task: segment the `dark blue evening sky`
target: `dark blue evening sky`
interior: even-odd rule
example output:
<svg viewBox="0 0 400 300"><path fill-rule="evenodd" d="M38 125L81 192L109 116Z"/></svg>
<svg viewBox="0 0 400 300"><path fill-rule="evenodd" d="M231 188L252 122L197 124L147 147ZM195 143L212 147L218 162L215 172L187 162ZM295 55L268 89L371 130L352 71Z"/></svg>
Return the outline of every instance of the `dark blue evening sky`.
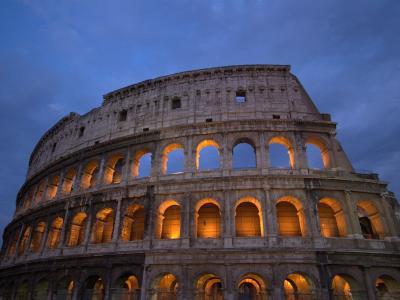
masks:
<svg viewBox="0 0 400 300"><path fill-rule="evenodd" d="M324 1L306 0L171 0L167 1L35 0L2 0L0 4L0 106L1 167L0 172L0 233L11 219L14 211L16 193L24 181L30 153L41 135L63 116L72 111L82 114L101 104L103 94L126 85L154 77L180 71L222 65L263 63L292 65L292 72L297 75L320 110L331 114L334 121L338 122L338 137L355 167L378 172L382 179L390 182L389 188L400 195L400 182L398 174L400 161L400 0L328 0Z"/></svg>

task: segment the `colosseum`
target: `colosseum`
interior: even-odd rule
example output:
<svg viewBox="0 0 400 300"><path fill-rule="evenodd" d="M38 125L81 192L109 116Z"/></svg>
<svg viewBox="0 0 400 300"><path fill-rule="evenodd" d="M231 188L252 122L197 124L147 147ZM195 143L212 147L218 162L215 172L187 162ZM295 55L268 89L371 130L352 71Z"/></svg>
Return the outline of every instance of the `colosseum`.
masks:
<svg viewBox="0 0 400 300"><path fill-rule="evenodd" d="M288 65L239 65L188 71L144 81L106 94L101 106L83 115L72 113L63 118L45 133L32 152L26 179L17 196L14 218L4 230L0 269L0 299L43 299L206 300L352 300L400 299L400 208L395 196L377 174L355 171L336 137L336 125L327 114L320 113Z"/></svg>

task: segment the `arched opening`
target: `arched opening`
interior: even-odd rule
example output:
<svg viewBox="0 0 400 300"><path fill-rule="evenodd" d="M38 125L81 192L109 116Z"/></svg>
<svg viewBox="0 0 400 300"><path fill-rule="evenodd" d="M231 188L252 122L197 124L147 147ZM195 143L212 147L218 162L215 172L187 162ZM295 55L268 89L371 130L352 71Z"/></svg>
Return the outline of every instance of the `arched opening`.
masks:
<svg viewBox="0 0 400 300"><path fill-rule="evenodd" d="M54 295L52 299L61 300L72 300L75 287L75 284L73 280L69 277L65 277L63 278L57 282L56 289L54 292Z"/></svg>
<svg viewBox="0 0 400 300"><path fill-rule="evenodd" d="M16 296L15 299L18 300L24 300L28 299L29 291L29 286L27 281L25 281L19 285L16 292Z"/></svg>
<svg viewBox="0 0 400 300"><path fill-rule="evenodd" d="M211 170L220 169L220 156L219 152L220 146L213 140L203 140L197 145L196 154L196 168L200 171Z"/></svg>
<svg viewBox="0 0 400 300"><path fill-rule="evenodd" d="M315 288L313 283L308 276L297 273L293 273L288 275L284 281L283 288L284 288L285 300L315 300Z"/></svg>
<svg viewBox="0 0 400 300"><path fill-rule="evenodd" d="M317 138L308 138L306 141L306 152L308 163L309 168L320 169L328 169L330 166L330 162L329 151L326 146L324 142Z"/></svg>
<svg viewBox="0 0 400 300"><path fill-rule="evenodd" d="M24 203L24 209L28 209L30 208L32 204L32 200L34 200L34 188L30 188L25 198Z"/></svg>
<svg viewBox="0 0 400 300"><path fill-rule="evenodd" d="M112 300L139 300L140 298L140 292L139 283L137 277L134 275L124 275L119 278L111 292L112 296L111 297Z"/></svg>
<svg viewBox="0 0 400 300"><path fill-rule="evenodd" d="M197 238L219 238L221 231L221 216L219 207L216 201L211 199L200 201L200 205L196 210L196 218Z"/></svg>
<svg viewBox="0 0 400 300"><path fill-rule="evenodd" d="M7 250L7 257L12 257L15 253L15 249L16 251L18 241L18 237L20 230L17 230L13 232L13 236L11 242L9 240L9 244Z"/></svg>
<svg viewBox="0 0 400 300"><path fill-rule="evenodd" d="M22 255L27 249L29 240L31 233L31 228L29 225L24 231L21 238L18 248L18 255Z"/></svg>
<svg viewBox="0 0 400 300"><path fill-rule="evenodd" d="M365 299L365 295L358 289L358 285L354 278L348 275L344 274L336 275L332 278L331 291L334 300L360 300Z"/></svg>
<svg viewBox="0 0 400 300"><path fill-rule="evenodd" d="M99 170L98 162L96 161L90 161L86 166L81 176L81 185L82 189L87 189L91 188L95 186L97 182L97 178Z"/></svg>
<svg viewBox="0 0 400 300"><path fill-rule="evenodd" d="M145 216L145 211L143 205L133 204L126 209L125 214L122 225L121 234L121 240L128 241L143 240L144 236Z"/></svg>
<svg viewBox="0 0 400 300"><path fill-rule="evenodd" d="M284 197L279 200L276 206L277 216L279 231L279 235L283 237L288 237L305 236L305 219L300 202L296 199L292 197Z"/></svg>
<svg viewBox="0 0 400 300"><path fill-rule="evenodd" d="M33 235L30 247L30 250L33 252L37 252L40 250L41 244L43 237L46 225L44 222L39 222L35 228L33 232Z"/></svg>
<svg viewBox="0 0 400 300"><path fill-rule="evenodd" d="M206 275L202 275L197 281L196 284L195 299L198 300L223 300L222 284L220 279L216 276L213 274L204 274Z"/></svg>
<svg viewBox="0 0 400 300"><path fill-rule="evenodd" d="M262 236L262 222L261 207L258 202L258 201L252 198L242 198L239 202L236 207L235 214L235 219L236 237L253 237Z"/></svg>
<svg viewBox="0 0 400 300"><path fill-rule="evenodd" d="M242 276L238 284L238 300L263 300L267 299L268 293L267 288L265 282L261 276L254 274L247 274Z"/></svg>
<svg viewBox="0 0 400 300"><path fill-rule="evenodd" d="M62 193L67 195L68 194L69 194L74 191L73 190L75 181L76 180L77 172L75 169L76 168L70 168L66 173L63 180Z"/></svg>
<svg viewBox="0 0 400 300"><path fill-rule="evenodd" d="M272 137L269 142L269 150L270 166L274 168L294 168L295 165L294 152L292 145L288 139L284 137Z"/></svg>
<svg viewBox="0 0 400 300"><path fill-rule="evenodd" d="M49 181L49 183L47 187L47 193L46 198L50 200L54 199L56 196L58 188L59 182L59 177L58 175L54 175Z"/></svg>
<svg viewBox="0 0 400 300"><path fill-rule="evenodd" d="M112 208L105 208L101 210L96 214L96 219L93 225L92 232L92 243L108 243L112 241L112 237L114 224L114 212Z"/></svg>
<svg viewBox="0 0 400 300"><path fill-rule="evenodd" d="M176 300L179 287L179 284L176 278L173 274L169 273L157 278L153 283L153 294L151 298L153 300Z"/></svg>
<svg viewBox="0 0 400 300"><path fill-rule="evenodd" d="M51 249L55 249L58 245L60 240L61 232L63 224L63 218L59 217L58 217L56 218L55 218L51 225L50 230L48 235L47 244L47 248Z"/></svg>
<svg viewBox="0 0 400 300"><path fill-rule="evenodd" d="M41 279L35 286L32 295L32 300L39 300L48 299L49 285L49 283L47 279Z"/></svg>
<svg viewBox="0 0 400 300"><path fill-rule="evenodd" d="M363 200L357 203L357 211L360 225L363 236L367 239L381 239L385 237L383 226L379 212L375 205L370 201Z"/></svg>
<svg viewBox="0 0 400 300"><path fill-rule="evenodd" d="M321 236L326 237L345 237L347 234L347 227L343 210L339 202L332 198L322 198L317 205L319 218Z"/></svg>
<svg viewBox="0 0 400 300"><path fill-rule="evenodd" d="M176 204L174 204L165 209L165 210L162 215L162 220L161 239L176 239L180 238L180 225L181 221L180 212L180 206Z"/></svg>
<svg viewBox="0 0 400 300"><path fill-rule="evenodd" d="M35 205L36 205L42 200L45 190L46 186L46 183L43 179L39 184L36 191L35 196Z"/></svg>
<svg viewBox="0 0 400 300"><path fill-rule="evenodd" d="M72 219L69 232L69 236L68 245L69 247L73 247L81 245L84 243L85 236L85 232L87 217L86 213L82 212L77 212Z"/></svg>
<svg viewBox="0 0 400 300"><path fill-rule="evenodd" d="M380 300L389 300L400 299L400 285L398 281L397 281L392 277L388 275L383 275L378 278L377 279L375 283L377 299Z"/></svg>
<svg viewBox="0 0 400 300"><path fill-rule="evenodd" d="M240 140L236 142L233 148L232 158L233 164L233 169L241 169L256 168L256 153L255 148L250 140L246 139L242 140Z"/></svg>
<svg viewBox="0 0 400 300"><path fill-rule="evenodd" d="M121 182L123 175L123 174L125 163L124 157L122 155L118 154L113 156L109 158L106 164L104 171L104 183L107 184L117 184Z"/></svg>
<svg viewBox="0 0 400 300"><path fill-rule="evenodd" d="M175 174L182 173L184 170L185 157L184 153L184 149L182 145L177 143L174 143L169 145L165 147L163 152L162 155L162 174Z"/></svg>
<svg viewBox="0 0 400 300"><path fill-rule="evenodd" d="M144 177L148 177L151 175L152 163L152 153L147 149L144 149L137 151L134 156L133 163L133 168L132 173L134 177L142 178Z"/></svg>
<svg viewBox="0 0 400 300"><path fill-rule="evenodd" d="M84 285L83 297L81 298L84 300L103 300L104 298L104 284L102 278L101 278L97 276L90 276L86 281Z"/></svg>

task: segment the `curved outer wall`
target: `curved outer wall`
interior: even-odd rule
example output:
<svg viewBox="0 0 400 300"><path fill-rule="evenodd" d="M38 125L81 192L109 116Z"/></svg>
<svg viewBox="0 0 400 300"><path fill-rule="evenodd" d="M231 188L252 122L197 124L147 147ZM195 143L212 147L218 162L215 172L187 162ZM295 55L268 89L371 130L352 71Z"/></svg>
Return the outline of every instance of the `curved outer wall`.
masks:
<svg viewBox="0 0 400 300"><path fill-rule="evenodd" d="M46 299L55 298L58 282L66 276L75 282L70 299L84 299L88 280L93 275L102 277L104 298L111 299L122 275L132 273L138 280L137 298L159 300L160 278L166 274L172 274L177 282L175 294L178 299L207 299L199 278L206 274L215 276L222 299L243 299L243 282L259 281L258 299L285 299L289 293L283 286L292 274L303 276L309 286L306 299L337 299L332 283L336 274L348 279L355 299L381 299L376 288L376 279L388 275L394 282L393 296L400 282L400 210L396 199L376 174L360 174L355 172L336 137L336 126L327 114L321 114L288 66L276 65L247 65L215 68L185 72L145 81L107 94L101 106L81 116L74 112L63 118L40 139L31 156L26 180L18 194L14 218L4 231L0 271L0 299L18 299L22 283L27 285L26 298L37 297L36 289L41 279L47 280ZM208 203L218 208L219 235L212 238L200 237L200 207ZM241 234L239 207L244 202L258 211L259 233L246 235ZM254 168L237 169L233 168L234 146L246 142L254 148L256 164ZM202 144L217 146L221 168L203 171L198 168L197 158ZM143 208L143 228L141 238L131 240L125 237L126 221L132 207ZM291 167L284 169L273 168L269 156L270 145L276 143L285 146L291 159ZM299 234L287 237L284 232L282 205L293 205L299 224ZM169 174L166 170L168 151L183 148L184 167L181 173ZM313 144L320 149L324 164L323 170L309 169L306 152L306 144ZM321 213L321 203L331 207L338 228L335 236L327 236ZM178 235L173 237L164 232L168 209L171 205L178 207ZM71 246L71 231L79 212L87 214L80 244ZM151 153L151 177L138 177L139 161L143 153ZM100 225L109 228L109 238L95 240ZM367 235L359 219L364 212L373 230ZM237 95L245 95L245 101L240 103L235 100ZM122 162L120 170L114 162Z"/></svg>

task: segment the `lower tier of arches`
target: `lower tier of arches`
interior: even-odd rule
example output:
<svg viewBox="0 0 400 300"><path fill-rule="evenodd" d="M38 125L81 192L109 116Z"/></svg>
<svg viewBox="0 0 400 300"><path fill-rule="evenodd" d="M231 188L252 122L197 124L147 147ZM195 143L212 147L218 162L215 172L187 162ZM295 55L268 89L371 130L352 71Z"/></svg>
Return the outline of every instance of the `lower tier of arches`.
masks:
<svg viewBox="0 0 400 300"><path fill-rule="evenodd" d="M177 251L171 250L146 253L135 253L119 255L108 254L33 262L0 269L0 300L77 300L81 299L100 300L277 300L390 300L400 299L400 256L366 253L338 253L297 251L258 251L254 250L214 251Z"/></svg>

